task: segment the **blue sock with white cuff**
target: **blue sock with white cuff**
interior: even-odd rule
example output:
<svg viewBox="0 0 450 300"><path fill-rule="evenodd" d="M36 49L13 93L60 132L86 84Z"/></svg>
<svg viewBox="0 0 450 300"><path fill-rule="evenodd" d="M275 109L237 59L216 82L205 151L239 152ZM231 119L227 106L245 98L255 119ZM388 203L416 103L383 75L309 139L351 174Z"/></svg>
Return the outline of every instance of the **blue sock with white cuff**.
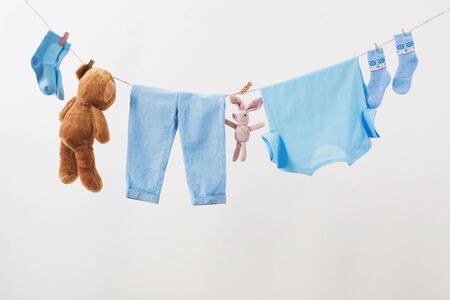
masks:
<svg viewBox="0 0 450 300"><path fill-rule="evenodd" d="M367 104L370 109L375 109L380 105L386 89L392 79L389 73L386 68L386 62L383 49L382 48L378 48L368 51L367 55L368 57L368 62L371 76L369 82L367 86L367 91L368 95L367 100Z"/></svg>
<svg viewBox="0 0 450 300"><path fill-rule="evenodd" d="M393 80L393 90L399 94L406 94L409 90L411 86L412 77L415 70L418 64L418 60L416 55L414 42L412 36L411 32L399 34L394 36L396 46L396 50L399 57L399 62L397 70L395 76Z"/></svg>

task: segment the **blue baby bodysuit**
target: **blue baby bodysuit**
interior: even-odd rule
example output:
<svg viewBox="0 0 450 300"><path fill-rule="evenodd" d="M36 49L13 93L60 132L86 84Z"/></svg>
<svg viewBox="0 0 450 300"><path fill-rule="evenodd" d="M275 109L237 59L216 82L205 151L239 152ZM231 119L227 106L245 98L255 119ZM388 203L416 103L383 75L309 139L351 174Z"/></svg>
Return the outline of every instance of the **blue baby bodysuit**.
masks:
<svg viewBox="0 0 450 300"><path fill-rule="evenodd" d="M373 125L373 114L368 113L366 101L367 94L357 57L349 60L309 74L264 88L261 91L270 129L263 137L268 149L271 161L281 170L312 175L319 167L338 161L346 162L350 165L368 151L371 146L370 137L376 132Z"/></svg>

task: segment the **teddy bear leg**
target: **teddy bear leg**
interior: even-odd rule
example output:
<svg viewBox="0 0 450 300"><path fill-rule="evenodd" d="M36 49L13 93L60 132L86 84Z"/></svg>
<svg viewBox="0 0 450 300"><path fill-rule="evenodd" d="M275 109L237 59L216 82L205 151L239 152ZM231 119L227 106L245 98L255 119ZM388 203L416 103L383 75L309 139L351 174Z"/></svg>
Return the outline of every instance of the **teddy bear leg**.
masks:
<svg viewBox="0 0 450 300"><path fill-rule="evenodd" d="M236 142L236 145L235 150L233 156L233 161L236 161L238 159L241 149L241 144L240 142Z"/></svg>
<svg viewBox="0 0 450 300"><path fill-rule="evenodd" d="M240 159L242 162L246 160L246 143L244 142L242 143L241 154Z"/></svg>
<svg viewBox="0 0 450 300"><path fill-rule="evenodd" d="M102 188L102 180L96 169L95 164L95 160L94 153L92 147L81 150L76 150L75 154L78 166L78 172L81 181L84 186L90 191L95 192L99 192Z"/></svg>
<svg viewBox="0 0 450 300"><path fill-rule="evenodd" d="M71 149L61 142L60 147L60 157L59 176L60 180L65 184L69 184L76 180L78 176L77 167L77 163L76 159L75 154Z"/></svg>

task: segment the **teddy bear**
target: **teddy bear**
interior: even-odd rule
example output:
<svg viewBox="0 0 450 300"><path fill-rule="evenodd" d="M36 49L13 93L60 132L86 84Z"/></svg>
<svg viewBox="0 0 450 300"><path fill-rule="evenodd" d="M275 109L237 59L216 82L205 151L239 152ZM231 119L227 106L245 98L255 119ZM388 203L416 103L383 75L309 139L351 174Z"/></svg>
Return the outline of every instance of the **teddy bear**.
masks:
<svg viewBox="0 0 450 300"><path fill-rule="evenodd" d="M79 175L82 184L91 192L98 192L103 188L102 180L95 166L95 158L93 148L94 139L101 143L107 143L110 139L110 135L106 119L103 113L108 108L114 103L116 96L116 88L114 80L111 74L104 69L93 67L89 64L84 64L75 72L79 81L77 95L71 99L60 113L59 118L61 122L59 136L61 140L60 147L60 155L59 178L65 185L74 182Z"/></svg>
<svg viewBox="0 0 450 300"><path fill-rule="evenodd" d="M233 161L235 161L240 157L241 161L246 161L246 144L249 140L251 131L264 127L265 124L262 122L249 126L249 113L256 110L260 108L262 104L262 99L260 98L255 99L247 105L238 97L233 94L230 98L230 102L236 105L239 109L238 114L233 113L232 116L236 123L233 122L225 118L225 124L236 130L235 131L235 135L236 145L235 150L233 156Z"/></svg>

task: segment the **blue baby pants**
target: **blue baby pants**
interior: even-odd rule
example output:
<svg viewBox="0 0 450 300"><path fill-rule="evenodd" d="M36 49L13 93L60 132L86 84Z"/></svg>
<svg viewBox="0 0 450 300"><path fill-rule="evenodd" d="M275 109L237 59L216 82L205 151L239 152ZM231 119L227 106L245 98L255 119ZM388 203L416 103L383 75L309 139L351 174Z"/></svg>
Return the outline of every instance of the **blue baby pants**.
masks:
<svg viewBox="0 0 450 300"><path fill-rule="evenodd" d="M285 171L301 173L311 175L320 167L338 161L346 162L350 165L368 151L371 146L370 138L377 135L373 125L374 111L367 108L366 100L367 96L366 87L359 66L358 57L309 74L261 89L265 110L269 121L270 131L262 137L267 146L271 160L281 169Z"/></svg>
<svg viewBox="0 0 450 300"><path fill-rule="evenodd" d="M129 124L127 168L127 194L128 198L158 203L166 167L170 151L177 128L179 130L187 179L194 205L214 204L225 203L226 199L225 192L226 176L225 153L225 128L224 124L225 104L225 97L221 95L202 95L191 93L170 91L161 89L142 86L133 86L131 93Z"/></svg>

